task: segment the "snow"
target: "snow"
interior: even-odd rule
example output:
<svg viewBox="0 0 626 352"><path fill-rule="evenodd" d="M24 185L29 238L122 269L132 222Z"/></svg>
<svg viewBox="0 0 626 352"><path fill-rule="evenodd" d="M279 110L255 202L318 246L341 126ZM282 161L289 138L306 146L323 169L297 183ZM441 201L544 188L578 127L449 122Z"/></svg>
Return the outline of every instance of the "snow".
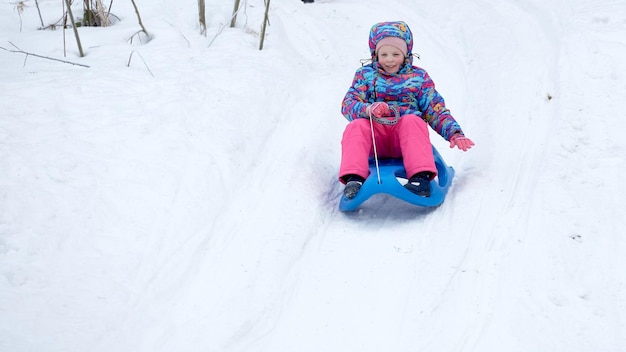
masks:
<svg viewBox="0 0 626 352"><path fill-rule="evenodd" d="M34 0L20 14L16 0L0 2L0 87L0 351L35 351L272 351L539 351L626 352L626 292L625 187L620 177L626 169L622 126L626 102L626 3L620 0L486 0L482 2L377 0L320 0L306 5L298 0L272 0L263 50L258 50L265 6L261 0L243 0L235 28L229 28L233 1L207 0L207 35L200 35L196 1L136 0L139 12L152 40L136 34L140 28L131 2L113 2L111 12L119 18L112 27L78 29L86 56L81 58L71 30L42 30ZM342 187L337 181L341 135L346 124L339 107L360 60L368 57L367 35L374 22L406 20L415 35L416 63L430 73L451 110L476 147L464 154L433 133L432 143L457 173L445 203L436 209L420 209L383 196L370 199L355 214L337 211ZM62 1L38 0L45 25L56 23L63 13ZM8 51L17 50L88 66L84 67ZM75 1L74 14L80 14L82 2Z"/></svg>

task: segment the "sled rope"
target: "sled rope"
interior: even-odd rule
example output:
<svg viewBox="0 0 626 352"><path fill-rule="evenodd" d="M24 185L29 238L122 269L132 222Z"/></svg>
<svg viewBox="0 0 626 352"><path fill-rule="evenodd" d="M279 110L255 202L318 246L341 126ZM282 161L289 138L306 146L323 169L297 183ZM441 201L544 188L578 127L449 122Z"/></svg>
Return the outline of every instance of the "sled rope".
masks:
<svg viewBox="0 0 626 352"><path fill-rule="evenodd" d="M400 114L397 106L393 105L390 105L389 108L394 113L394 117L377 118L372 115L371 110L369 113L370 126L372 138L374 155L377 177L378 184L382 184L380 172L378 155L377 150L373 124L375 122L380 123L386 125L395 125L400 118Z"/></svg>
<svg viewBox="0 0 626 352"><path fill-rule="evenodd" d="M374 124L374 118L372 115L371 110L369 113L370 126L373 145L375 164L377 174L377 178L378 184L382 184L379 166L379 162L377 152L376 142L375 138L374 129L373 122Z"/></svg>

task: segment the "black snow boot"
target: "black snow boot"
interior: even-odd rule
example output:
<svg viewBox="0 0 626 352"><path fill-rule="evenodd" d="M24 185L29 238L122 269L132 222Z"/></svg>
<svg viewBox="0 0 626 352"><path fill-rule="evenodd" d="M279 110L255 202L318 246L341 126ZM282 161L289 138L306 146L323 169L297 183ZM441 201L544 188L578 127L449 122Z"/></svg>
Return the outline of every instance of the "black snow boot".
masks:
<svg viewBox="0 0 626 352"><path fill-rule="evenodd" d="M365 180L363 177L356 175L349 175L345 177L347 181L343 192L345 197L349 199L353 199L357 194L359 191Z"/></svg>
<svg viewBox="0 0 626 352"><path fill-rule="evenodd" d="M405 186L406 189L417 195L425 197L429 197L431 193L430 181L432 177L432 173L428 172L421 172L416 174L409 178L408 182Z"/></svg>

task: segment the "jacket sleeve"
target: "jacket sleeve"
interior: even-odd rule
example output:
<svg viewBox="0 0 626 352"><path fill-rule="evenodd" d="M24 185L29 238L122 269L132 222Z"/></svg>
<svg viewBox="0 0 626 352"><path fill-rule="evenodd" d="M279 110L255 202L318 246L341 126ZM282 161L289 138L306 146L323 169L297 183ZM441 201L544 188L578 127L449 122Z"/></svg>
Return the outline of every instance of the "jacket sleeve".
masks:
<svg viewBox="0 0 626 352"><path fill-rule="evenodd" d="M366 109L369 104L368 90L369 86L368 81L366 78L366 67L361 67L356 72L351 85L342 102L342 113L347 120L351 121L358 118L367 118Z"/></svg>
<svg viewBox="0 0 626 352"><path fill-rule="evenodd" d="M434 83L428 74L423 70L422 84L417 103L419 109L422 113L422 117L431 127L434 130L446 140L448 140L456 133L464 134L460 126L447 109L443 97L436 91Z"/></svg>

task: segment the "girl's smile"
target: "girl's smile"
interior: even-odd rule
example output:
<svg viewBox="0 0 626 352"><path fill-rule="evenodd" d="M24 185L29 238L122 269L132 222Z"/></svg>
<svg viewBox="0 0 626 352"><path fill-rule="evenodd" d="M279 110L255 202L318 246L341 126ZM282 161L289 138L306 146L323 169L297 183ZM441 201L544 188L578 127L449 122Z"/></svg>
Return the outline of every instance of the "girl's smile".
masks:
<svg viewBox="0 0 626 352"><path fill-rule="evenodd" d="M398 72L402 66L405 60L403 53L398 49L392 46L388 45L383 45L378 51L378 60L383 68L387 73L394 74Z"/></svg>

